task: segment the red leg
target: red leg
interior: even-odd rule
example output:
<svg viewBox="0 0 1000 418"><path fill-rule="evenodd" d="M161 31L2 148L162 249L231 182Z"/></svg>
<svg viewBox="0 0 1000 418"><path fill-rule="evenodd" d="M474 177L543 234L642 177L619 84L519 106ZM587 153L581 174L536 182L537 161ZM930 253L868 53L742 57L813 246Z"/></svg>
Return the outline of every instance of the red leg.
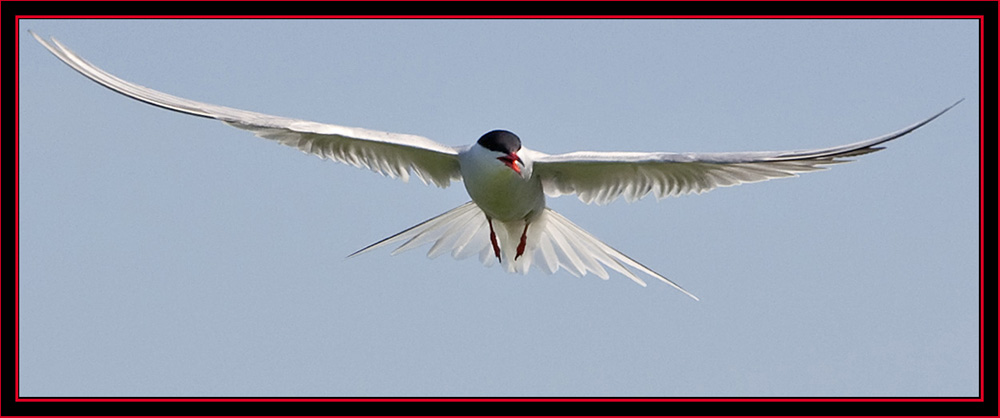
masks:
<svg viewBox="0 0 1000 418"><path fill-rule="evenodd" d="M491 242L495 255L497 258L498 262L502 262L500 253L500 249L497 240L496 235L493 228L492 221L489 217L488 222L490 229L490 236Z"/></svg>
<svg viewBox="0 0 1000 418"><path fill-rule="evenodd" d="M526 244L526 236L529 224L526 220L524 229L520 238L519 244L516 250L517 250L515 260L523 254L525 250Z"/></svg>

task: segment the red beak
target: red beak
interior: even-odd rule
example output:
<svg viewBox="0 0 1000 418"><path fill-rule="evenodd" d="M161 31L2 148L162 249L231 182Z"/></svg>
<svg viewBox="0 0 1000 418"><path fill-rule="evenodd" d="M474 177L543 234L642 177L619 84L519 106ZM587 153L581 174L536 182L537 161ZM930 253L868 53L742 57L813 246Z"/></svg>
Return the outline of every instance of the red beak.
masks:
<svg viewBox="0 0 1000 418"><path fill-rule="evenodd" d="M496 158L501 161L506 165L519 174L521 174L521 168L515 163L519 162L523 164L523 161L517 156L515 152L511 152L510 154L506 156Z"/></svg>

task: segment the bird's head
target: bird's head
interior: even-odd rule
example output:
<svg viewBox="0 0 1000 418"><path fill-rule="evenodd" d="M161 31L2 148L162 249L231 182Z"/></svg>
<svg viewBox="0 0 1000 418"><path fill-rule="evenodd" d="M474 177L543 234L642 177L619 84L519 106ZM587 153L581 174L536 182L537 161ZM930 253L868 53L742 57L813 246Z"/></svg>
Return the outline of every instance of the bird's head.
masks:
<svg viewBox="0 0 1000 418"><path fill-rule="evenodd" d="M488 150L498 154L496 158L518 174L523 175L522 171L525 165L521 158L516 153L521 150L521 141L516 135L508 131L502 130L494 130L483 135L477 142L478 145Z"/></svg>

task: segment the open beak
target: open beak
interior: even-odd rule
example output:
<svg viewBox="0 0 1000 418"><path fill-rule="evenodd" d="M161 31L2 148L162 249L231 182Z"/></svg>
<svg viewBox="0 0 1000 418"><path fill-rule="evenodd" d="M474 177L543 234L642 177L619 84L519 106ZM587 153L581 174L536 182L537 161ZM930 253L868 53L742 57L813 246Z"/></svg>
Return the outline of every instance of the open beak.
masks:
<svg viewBox="0 0 1000 418"><path fill-rule="evenodd" d="M523 161L517 156L515 152L511 152L511 153L505 156L500 157L496 158L501 161L510 168L519 174L521 174L521 166L523 165ZM518 163L522 164L519 167Z"/></svg>

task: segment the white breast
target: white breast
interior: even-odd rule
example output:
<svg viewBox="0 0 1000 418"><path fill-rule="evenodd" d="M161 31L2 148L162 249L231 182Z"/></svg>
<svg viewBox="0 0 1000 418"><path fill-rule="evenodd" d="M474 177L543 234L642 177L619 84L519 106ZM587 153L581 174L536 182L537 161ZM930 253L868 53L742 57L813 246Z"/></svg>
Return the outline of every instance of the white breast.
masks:
<svg viewBox="0 0 1000 418"><path fill-rule="evenodd" d="M502 221L508 221L530 219L541 213L545 206L545 199L540 180L531 176L533 163L528 159L522 159L525 165L520 175L497 159L500 154L476 145L473 146L459 154L460 167L466 189L473 201L491 218Z"/></svg>

